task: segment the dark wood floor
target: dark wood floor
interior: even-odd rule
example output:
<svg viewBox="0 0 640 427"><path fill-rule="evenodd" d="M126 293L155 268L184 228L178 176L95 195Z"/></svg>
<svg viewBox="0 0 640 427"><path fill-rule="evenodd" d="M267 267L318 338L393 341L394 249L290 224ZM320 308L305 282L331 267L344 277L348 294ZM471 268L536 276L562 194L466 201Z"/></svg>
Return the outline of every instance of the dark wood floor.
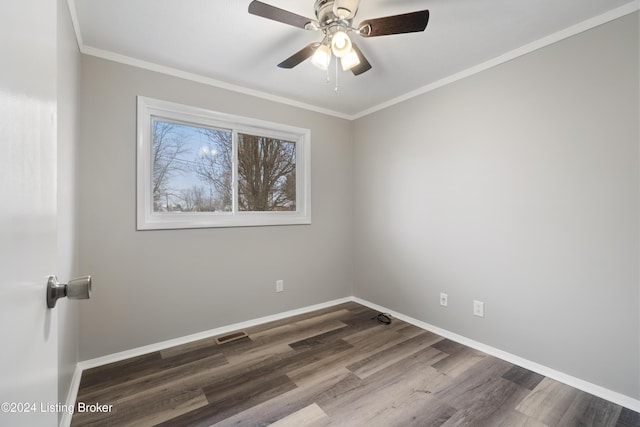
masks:
<svg viewBox="0 0 640 427"><path fill-rule="evenodd" d="M374 319L376 312L354 303L345 304L247 329L248 338L219 345L211 338L92 369L83 373L77 401L85 405L96 403L113 406L107 413L74 413L72 426L96 425L237 426L454 426L529 427L552 426L640 426L640 414L395 319L388 326Z"/></svg>

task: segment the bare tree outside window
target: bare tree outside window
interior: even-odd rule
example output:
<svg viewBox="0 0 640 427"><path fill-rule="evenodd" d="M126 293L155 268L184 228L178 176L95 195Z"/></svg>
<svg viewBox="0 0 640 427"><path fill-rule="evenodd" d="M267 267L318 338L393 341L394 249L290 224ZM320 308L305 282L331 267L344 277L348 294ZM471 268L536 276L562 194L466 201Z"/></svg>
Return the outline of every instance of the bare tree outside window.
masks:
<svg viewBox="0 0 640 427"><path fill-rule="evenodd" d="M233 151L232 136L231 132L207 128L205 129L200 129L201 134L205 136L208 142L208 146L203 146L199 155L196 159L194 171L200 181L214 188L219 196L219 200L217 200L216 210L228 212L232 210L233 206L233 188L232 184L233 174Z"/></svg>
<svg viewBox="0 0 640 427"><path fill-rule="evenodd" d="M181 164L180 157L187 153L186 141L178 136L175 131L175 124L154 120L151 123L153 128L152 133L153 138L152 149L153 179L153 199L155 211L161 210L162 201L170 196L174 197L174 190L171 186L171 182L173 178L183 173L185 165Z"/></svg>
<svg viewBox="0 0 640 427"><path fill-rule="evenodd" d="M210 203L210 198L207 197L207 189L202 186L197 186L195 185L188 189L181 189L179 195L180 205L183 211L194 212L199 212L212 211L212 207Z"/></svg>
<svg viewBox="0 0 640 427"><path fill-rule="evenodd" d="M231 184L232 177L231 134L230 130L219 130L154 119L152 125L153 202L154 212L201 212L232 211ZM210 168L212 180L204 174L206 166Z"/></svg>
<svg viewBox="0 0 640 427"><path fill-rule="evenodd" d="M296 211L295 177L296 167L296 147L294 142L286 141L260 136L238 133L238 211Z"/></svg>

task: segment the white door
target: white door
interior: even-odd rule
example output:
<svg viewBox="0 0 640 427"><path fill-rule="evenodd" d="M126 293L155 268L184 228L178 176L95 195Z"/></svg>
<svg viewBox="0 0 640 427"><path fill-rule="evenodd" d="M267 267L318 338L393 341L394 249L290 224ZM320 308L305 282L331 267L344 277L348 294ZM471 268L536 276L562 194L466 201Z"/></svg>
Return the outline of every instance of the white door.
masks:
<svg viewBox="0 0 640 427"><path fill-rule="evenodd" d="M56 200L56 2L49 0L15 0L3 2L0 8L0 406L0 426L53 426L58 424L57 403L57 328L55 310L46 309L46 290L47 275L55 274L57 209Z"/></svg>

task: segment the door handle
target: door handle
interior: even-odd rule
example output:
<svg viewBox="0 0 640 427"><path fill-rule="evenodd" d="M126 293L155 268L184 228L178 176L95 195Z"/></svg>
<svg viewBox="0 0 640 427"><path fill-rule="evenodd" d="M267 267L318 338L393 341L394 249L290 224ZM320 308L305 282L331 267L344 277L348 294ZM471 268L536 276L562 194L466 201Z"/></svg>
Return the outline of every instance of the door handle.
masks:
<svg viewBox="0 0 640 427"><path fill-rule="evenodd" d="M91 292L91 277L87 276L76 278L71 280L66 284L59 283L57 277L55 276L49 276L47 284L47 304L48 308L54 308L58 299L60 298L67 297L70 299L89 299Z"/></svg>

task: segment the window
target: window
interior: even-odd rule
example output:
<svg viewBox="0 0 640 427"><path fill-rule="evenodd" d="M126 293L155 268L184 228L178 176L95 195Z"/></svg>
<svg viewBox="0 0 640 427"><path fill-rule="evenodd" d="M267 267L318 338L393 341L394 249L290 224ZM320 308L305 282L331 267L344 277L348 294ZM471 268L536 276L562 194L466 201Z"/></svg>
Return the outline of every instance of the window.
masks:
<svg viewBox="0 0 640 427"><path fill-rule="evenodd" d="M310 130L219 113L198 108L138 96L137 175L137 226L139 230L160 229L305 224L310 224Z"/></svg>

